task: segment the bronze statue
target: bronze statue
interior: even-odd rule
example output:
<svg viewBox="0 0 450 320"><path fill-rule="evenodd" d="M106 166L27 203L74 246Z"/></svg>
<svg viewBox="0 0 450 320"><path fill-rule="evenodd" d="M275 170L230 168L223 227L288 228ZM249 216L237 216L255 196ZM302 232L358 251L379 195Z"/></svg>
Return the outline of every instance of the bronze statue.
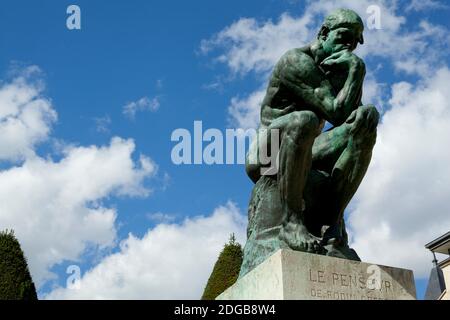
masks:
<svg viewBox="0 0 450 320"><path fill-rule="evenodd" d="M363 105L361 100L363 83L366 71L364 61L353 53L358 44L363 44L363 22L356 12L345 9L339 9L328 16L322 26L315 41L306 47L293 49L284 54L274 68L261 109L261 122L258 134L247 155L246 171L255 184L249 206L248 238L244 251L244 259L240 276L245 274L280 248L284 248L350 259L360 260L355 251L349 247L344 221L344 211L358 188L368 168L376 138L376 129L379 119L379 113L373 105ZM260 149L270 150L271 136L275 129L279 135L279 148L276 174L262 174L260 159ZM323 132L325 121L333 127Z"/></svg>

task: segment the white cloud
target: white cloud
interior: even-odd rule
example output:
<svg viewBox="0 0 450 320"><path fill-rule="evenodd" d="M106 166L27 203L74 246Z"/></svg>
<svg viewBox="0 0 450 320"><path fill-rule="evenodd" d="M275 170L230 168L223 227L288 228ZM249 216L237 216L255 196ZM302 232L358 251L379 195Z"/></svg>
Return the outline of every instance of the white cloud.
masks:
<svg viewBox="0 0 450 320"><path fill-rule="evenodd" d="M378 110L382 112L386 109L387 101L389 98L389 88L387 83L382 83L377 81L376 77L374 76L374 72L369 71L366 76L363 86L363 96L362 100L363 104L372 104L376 106Z"/></svg>
<svg viewBox="0 0 450 320"><path fill-rule="evenodd" d="M271 20L261 23L252 18L242 18L220 32L211 39L202 41L201 48L202 52L206 54L217 47L225 47L225 52L218 57L217 60L228 65L232 72L245 74L251 71L264 72L272 68L277 59L288 49L304 44L312 35L308 25L311 21L308 15L298 19L292 17L288 14L283 14L275 24Z"/></svg>
<svg viewBox="0 0 450 320"><path fill-rule="evenodd" d="M154 112L158 110L160 106L160 102L158 97L155 97L151 99L147 97L143 97L138 100L133 102L127 103L123 108L123 114L127 117L131 119L134 119L137 112L147 111Z"/></svg>
<svg viewBox="0 0 450 320"><path fill-rule="evenodd" d="M394 2L365 0L358 1L350 0L334 0L332 1L307 1L303 15L295 17L288 13L283 13L275 24L272 20L260 22L253 18L242 18L218 33L210 39L201 41L201 51L206 54L211 52L215 49L222 49L224 52L216 58L219 62L226 63L232 72L245 74L249 72L266 72L270 70L283 53L292 48L302 46L312 42L315 38L325 15L338 8L343 7L355 10L365 21L371 16L367 12L368 6L377 5L380 9L381 30L370 28L366 25L365 35L366 41L364 45L359 47L357 52L362 56L384 56L396 57L400 60L405 55L410 55L413 47L416 51L425 50L427 34L407 32L401 28L405 23L406 19L396 13L397 7Z"/></svg>
<svg viewBox="0 0 450 320"><path fill-rule="evenodd" d="M109 126L111 125L112 121L109 115L106 115L102 117L97 117L93 119L95 123L96 129L97 132L104 133L109 133L110 131Z"/></svg>
<svg viewBox="0 0 450 320"><path fill-rule="evenodd" d="M115 225L116 213L115 209L102 206L102 200L114 194L121 195L144 196L151 192L142 185L144 179L155 172L155 166L148 157L141 156L138 166L131 157L135 147L133 141L113 138L109 146L69 147L65 149L63 158L57 162L36 156L25 160L23 165L0 171L0 227L14 229L28 259L33 279L40 285L53 276L49 271L51 267L64 260L77 260L88 245L104 247L112 245L116 234Z"/></svg>
<svg viewBox="0 0 450 320"><path fill-rule="evenodd" d="M228 108L228 112L230 116L230 120L231 124L244 129L253 128L257 128L260 122L260 114L261 104L265 95L266 91L265 89L260 89L262 90L255 91L248 96L243 98L236 97L232 98L230 106Z"/></svg>
<svg viewBox="0 0 450 320"><path fill-rule="evenodd" d="M404 72L408 74L416 74L423 77L428 77L434 73L440 68L445 66L447 56L444 54L449 50L450 40L449 34L447 28L440 26L434 25L424 20L418 23L418 30L412 33L404 34L399 39L392 39L391 46L391 52L389 55L396 69Z"/></svg>
<svg viewBox="0 0 450 320"><path fill-rule="evenodd" d="M14 229L28 259L32 275L38 287L54 276L50 271L53 266L65 260L77 260L87 247L102 248L113 245L116 234L115 226L116 210L102 205L103 200L113 195L146 196L152 191L143 186L144 179L156 172L156 165L147 157L142 154L137 162L132 159L135 146L133 140L126 140L116 137L106 146L78 146L55 140L60 158L57 162L48 155L44 158L36 153L38 143L48 140L52 127L57 118L50 99L43 96L45 84L41 77L42 73L37 66L13 69L14 79L0 83L0 160L22 160L18 164L0 169L0 228Z"/></svg>
<svg viewBox="0 0 450 320"><path fill-rule="evenodd" d="M171 214L167 214L162 212L158 212L154 213L147 213L146 216L150 221L160 223L168 223L173 222L176 218L176 216Z"/></svg>
<svg viewBox="0 0 450 320"><path fill-rule="evenodd" d="M46 140L51 130L51 125L57 120L57 115L52 106L51 101L43 96L44 85L37 77L41 72L35 65L22 70L16 78L9 82L1 83L0 88L0 160L12 160L10 161L22 160L26 157L32 155L37 144Z"/></svg>
<svg viewBox="0 0 450 320"><path fill-rule="evenodd" d="M45 298L52 299L200 299L205 286L219 253L232 232L236 233L237 240L243 243L245 236L245 229L246 221L234 204L229 202L226 206L219 206L210 216L199 216L191 219L187 219L181 224L161 224L147 232L145 236L140 239L130 234L128 238L121 243L119 252L107 257L92 269L86 272L79 283L80 289L57 288Z"/></svg>
<svg viewBox="0 0 450 320"><path fill-rule="evenodd" d="M407 12L412 10L417 11L427 10L444 9L448 9L448 6L439 1L435 0L408 0L410 1L410 3L406 8Z"/></svg>
<svg viewBox="0 0 450 320"><path fill-rule="evenodd" d="M163 88L163 81L162 79L158 79L157 81L156 79L156 87L159 91L160 90Z"/></svg>
<svg viewBox="0 0 450 320"><path fill-rule="evenodd" d="M405 267L414 269L417 277L426 277L431 267L430 253L424 249L424 245L450 229L450 204L448 200L450 193L450 166L450 152L447 147L450 134L450 93L447 86L450 81L450 72L448 68L442 68L432 77L426 79L416 85L404 82L395 84L392 89L391 109L386 112L379 127L378 141L375 147L372 163L364 180L353 202L349 222L353 232L354 247L365 261Z"/></svg>

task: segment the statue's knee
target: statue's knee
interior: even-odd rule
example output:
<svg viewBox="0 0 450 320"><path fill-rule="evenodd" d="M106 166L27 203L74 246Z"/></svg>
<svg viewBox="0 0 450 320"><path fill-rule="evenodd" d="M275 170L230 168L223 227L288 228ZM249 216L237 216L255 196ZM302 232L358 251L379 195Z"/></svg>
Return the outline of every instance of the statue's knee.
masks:
<svg viewBox="0 0 450 320"><path fill-rule="evenodd" d="M289 124L286 129L289 135L293 136L297 139L314 138L320 133L320 121L314 112L308 111L299 111L291 113Z"/></svg>
<svg viewBox="0 0 450 320"><path fill-rule="evenodd" d="M363 107L363 111L365 114L365 118L367 122L366 124L368 128L369 128L373 131L375 131L380 119L380 115L377 109L374 105L367 105Z"/></svg>
<svg viewBox="0 0 450 320"><path fill-rule="evenodd" d="M376 142L377 134L376 128L372 129L372 128L369 130L362 130L356 131L352 134L354 141L358 143L358 145L364 146L365 149L372 149Z"/></svg>
<svg viewBox="0 0 450 320"><path fill-rule="evenodd" d="M372 105L365 105L367 106L362 106L356 109L356 113L353 117L351 124L353 126L361 126L365 127L365 131L369 133L375 132L380 119L380 115L376 107Z"/></svg>
<svg viewBox="0 0 450 320"><path fill-rule="evenodd" d="M364 135L364 137L362 138L364 141L365 146L366 146L369 148L373 148L376 143L377 134L376 129L376 127Z"/></svg>
<svg viewBox="0 0 450 320"><path fill-rule="evenodd" d="M355 121L351 124L354 130L351 130L353 136L355 140L359 142L359 144L367 148L371 148L375 145L376 141L377 133L377 126L379 122L380 116L378 111L375 106L371 105L367 105L358 108L356 113L360 113L355 115ZM357 121L356 119L361 119Z"/></svg>

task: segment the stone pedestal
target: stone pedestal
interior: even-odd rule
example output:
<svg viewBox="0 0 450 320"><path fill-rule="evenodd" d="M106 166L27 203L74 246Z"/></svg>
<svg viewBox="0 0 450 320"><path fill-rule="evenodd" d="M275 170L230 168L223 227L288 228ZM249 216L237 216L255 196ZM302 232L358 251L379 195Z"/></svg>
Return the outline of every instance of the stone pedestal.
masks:
<svg viewBox="0 0 450 320"><path fill-rule="evenodd" d="M281 249L240 279L231 287L219 296L216 300L312 300L316 299L353 300L416 300L416 293L413 272L409 270L377 265L337 258L282 249Z"/></svg>

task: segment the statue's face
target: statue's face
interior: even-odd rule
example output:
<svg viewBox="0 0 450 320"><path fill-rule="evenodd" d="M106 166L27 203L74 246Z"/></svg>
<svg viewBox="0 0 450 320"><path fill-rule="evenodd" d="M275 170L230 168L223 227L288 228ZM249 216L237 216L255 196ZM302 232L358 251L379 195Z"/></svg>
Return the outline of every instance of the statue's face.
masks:
<svg viewBox="0 0 450 320"><path fill-rule="evenodd" d="M328 55L341 51L345 49L352 51L356 49L358 42L359 36L359 32L356 28L348 27L341 27L331 30L327 34L322 37L322 45L324 52Z"/></svg>

